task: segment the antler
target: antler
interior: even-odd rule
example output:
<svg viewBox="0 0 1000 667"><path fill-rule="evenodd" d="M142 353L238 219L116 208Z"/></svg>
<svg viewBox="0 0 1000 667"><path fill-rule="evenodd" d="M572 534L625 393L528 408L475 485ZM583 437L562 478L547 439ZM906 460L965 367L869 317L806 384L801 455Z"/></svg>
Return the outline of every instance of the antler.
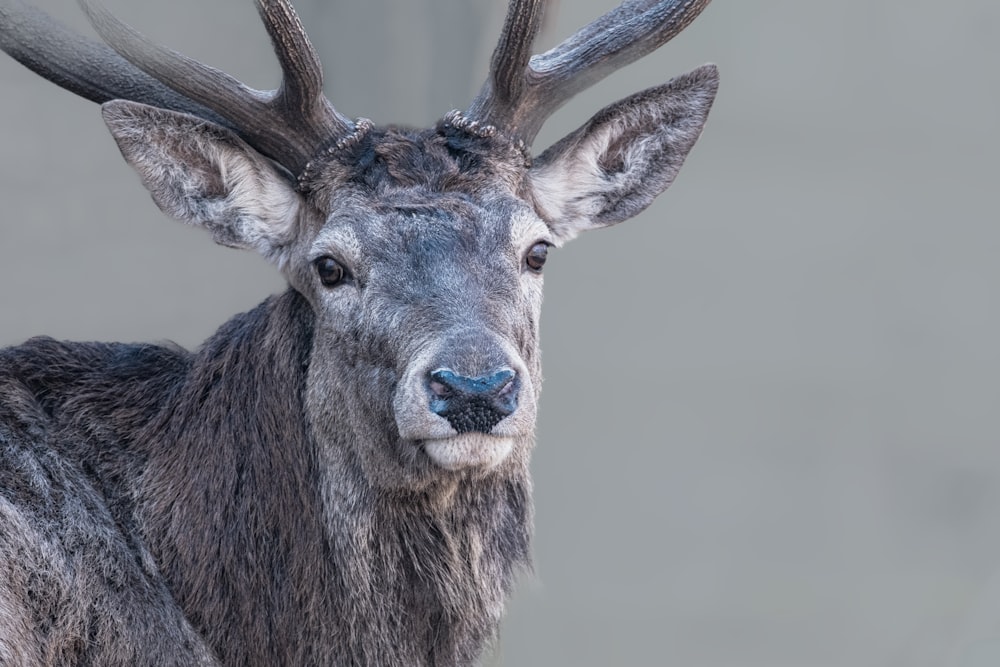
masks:
<svg viewBox="0 0 1000 667"><path fill-rule="evenodd" d="M76 93L100 103L113 99L126 99L193 114L230 128L261 153L271 158L298 176L318 148L354 132L354 123L337 112L321 91L323 79L320 61L288 0L254 0L283 71L282 83L276 91L264 92L251 89L232 77L150 41L93 0L78 0L97 32L110 48L72 33L43 12L16 0L13 8L7 0L0 0L0 47L35 72Z"/></svg>
<svg viewBox="0 0 1000 667"><path fill-rule="evenodd" d="M678 34L694 20L711 0L628 0L583 28L559 45L541 55L530 56L531 48L541 24L544 0L511 0L502 35L492 58L490 76L465 115L470 120L494 126L530 145L546 120L570 98L617 70L658 48Z"/></svg>

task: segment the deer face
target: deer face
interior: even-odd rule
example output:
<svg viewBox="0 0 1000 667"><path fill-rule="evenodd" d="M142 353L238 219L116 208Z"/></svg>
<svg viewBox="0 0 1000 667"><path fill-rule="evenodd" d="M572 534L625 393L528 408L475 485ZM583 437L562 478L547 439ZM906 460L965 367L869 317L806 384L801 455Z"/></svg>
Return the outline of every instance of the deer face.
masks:
<svg viewBox="0 0 1000 667"><path fill-rule="evenodd" d="M349 404L360 413L349 421L365 430L381 427L376 439L355 430L354 442L371 440L373 457L389 456L384 465L402 464L407 470L424 469L426 462L447 470L490 469L501 463L519 442L526 443L533 430L540 379L537 348L542 275L526 263L551 243L551 234L537 216L515 197L497 194L484 200L456 192L431 194L402 191L388 201L369 202L358 192L332 214L301 256L303 270L295 282L313 304L317 318L310 391L314 423L336 422L336 411ZM338 282L323 279L332 262L337 262ZM330 405L330 396L344 395L344 400ZM390 452L377 451L388 442Z"/></svg>
<svg viewBox="0 0 1000 667"><path fill-rule="evenodd" d="M356 146L325 165L307 184L309 206L316 211L312 224L295 246L288 270L292 284L312 302L318 320L310 376L310 407L315 425L333 439L345 425L338 412L351 405L351 445L360 449L369 477L416 480L458 471L486 472L502 466L515 450L514 462L523 462L533 433L540 376L537 348L544 256L556 238L527 201L523 154L498 141L442 131L373 131Z"/></svg>

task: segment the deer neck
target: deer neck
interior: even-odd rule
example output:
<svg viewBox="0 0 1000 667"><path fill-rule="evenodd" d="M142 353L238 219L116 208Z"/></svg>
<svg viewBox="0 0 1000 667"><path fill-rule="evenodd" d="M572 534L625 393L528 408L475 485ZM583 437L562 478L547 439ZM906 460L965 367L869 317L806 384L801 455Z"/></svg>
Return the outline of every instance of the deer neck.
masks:
<svg viewBox="0 0 1000 667"><path fill-rule="evenodd" d="M351 441L358 428L347 419L327 426L320 441L305 414L314 317L306 300L291 290L226 323L196 356L161 423L151 425L156 440L142 483L138 511L149 548L183 609L225 662L235 664L282 664L292 655L294 664L325 664L334 654L341 664L464 664L473 662L499 626L503 605L518 572L528 567L531 524L530 483L527 475L455 480L414 491L380 489L366 477ZM387 656L385 637L402 638Z"/></svg>

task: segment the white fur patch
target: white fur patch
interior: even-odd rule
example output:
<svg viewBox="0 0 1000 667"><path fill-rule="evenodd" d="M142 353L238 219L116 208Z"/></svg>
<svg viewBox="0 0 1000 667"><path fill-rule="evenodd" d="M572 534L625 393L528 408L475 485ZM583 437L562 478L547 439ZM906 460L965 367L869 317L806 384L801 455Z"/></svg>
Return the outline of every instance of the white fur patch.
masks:
<svg viewBox="0 0 1000 667"><path fill-rule="evenodd" d="M476 433L464 433L447 438L424 441L424 449L433 462L441 467L450 470L460 470L473 468L492 469L501 463L511 452L515 442L513 438Z"/></svg>
<svg viewBox="0 0 1000 667"><path fill-rule="evenodd" d="M559 245L573 239L582 231L590 226L592 218L599 213L600 205L598 195L610 187L598 162L601 156L605 154L612 140L614 124L587 137L576 146L570 155L532 170L531 178L536 204L544 217L552 222L552 229Z"/></svg>
<svg viewBox="0 0 1000 667"><path fill-rule="evenodd" d="M289 184L275 174L265 165L247 154L224 148L216 151L215 160L227 193L226 208L237 212L241 227L237 232L246 245L269 257L277 250L292 242L300 204L300 197Z"/></svg>
<svg viewBox="0 0 1000 667"><path fill-rule="evenodd" d="M511 244L519 253L524 253L534 244L540 241L554 243L552 233L546 224L536 214L526 211L516 213L512 218L511 231Z"/></svg>

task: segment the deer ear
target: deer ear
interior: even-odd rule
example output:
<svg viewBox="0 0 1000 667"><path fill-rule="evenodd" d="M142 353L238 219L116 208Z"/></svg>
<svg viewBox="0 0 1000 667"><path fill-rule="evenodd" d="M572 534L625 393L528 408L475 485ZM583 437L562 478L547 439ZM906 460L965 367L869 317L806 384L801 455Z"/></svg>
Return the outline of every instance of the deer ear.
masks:
<svg viewBox="0 0 1000 667"><path fill-rule="evenodd" d="M301 198L288 180L278 173L277 169L229 130L197 117L132 102L117 100L102 105L102 114L125 159L137 172L159 208L170 216L208 229L216 242L227 246L257 250L266 256L277 259L282 249L292 241Z"/></svg>
<svg viewBox="0 0 1000 667"><path fill-rule="evenodd" d="M536 161L529 174L535 205L560 242L568 241L582 231L612 225L632 217L643 210L670 185L702 131L718 88L718 71L714 65L706 65L661 86L645 90L603 109L579 129L545 151Z"/></svg>

